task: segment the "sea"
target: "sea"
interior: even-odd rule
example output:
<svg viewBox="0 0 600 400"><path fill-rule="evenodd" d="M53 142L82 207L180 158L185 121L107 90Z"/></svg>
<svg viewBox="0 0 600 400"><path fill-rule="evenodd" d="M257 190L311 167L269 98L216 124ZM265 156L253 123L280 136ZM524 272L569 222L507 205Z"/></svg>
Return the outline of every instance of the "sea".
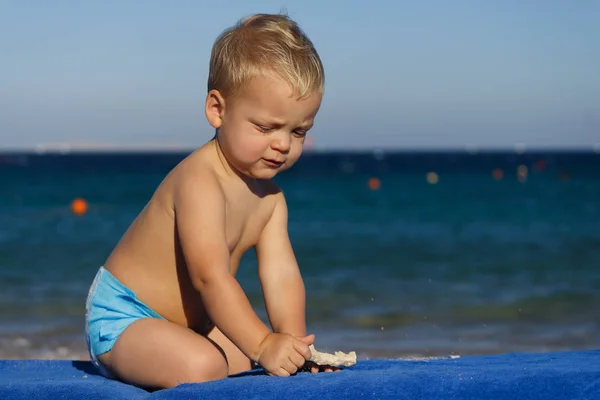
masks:
<svg viewBox="0 0 600 400"><path fill-rule="evenodd" d="M413 359L499 353L564 351L600 348L600 153L591 151L389 151L385 150L354 152L317 151L305 153L297 164L276 178L288 198L290 235L307 289L307 331L316 334L316 348L323 351L356 351L359 358ZM182 152L0 153L0 359L88 359L84 335L84 302L94 275L169 170L190 153ZM259 316L267 323L253 250L244 256L237 277ZM89 208L82 216L72 212L73 199L84 199Z"/></svg>

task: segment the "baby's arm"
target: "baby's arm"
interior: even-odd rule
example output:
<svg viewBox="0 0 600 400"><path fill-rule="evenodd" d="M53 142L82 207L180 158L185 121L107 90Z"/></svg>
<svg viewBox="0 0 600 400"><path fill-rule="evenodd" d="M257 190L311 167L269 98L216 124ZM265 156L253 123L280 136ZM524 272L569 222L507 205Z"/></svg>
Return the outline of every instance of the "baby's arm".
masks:
<svg viewBox="0 0 600 400"><path fill-rule="evenodd" d="M261 344L270 333L269 328L258 318L245 294L237 281L230 273L230 257L225 234L225 199L222 190L215 177L207 173L206 176L188 176L182 181L178 182L174 200L177 231L191 280L195 288L199 291L205 308L210 318L227 337L240 348L242 352L255 362L259 361Z"/></svg>
<svg viewBox="0 0 600 400"><path fill-rule="evenodd" d="M258 263L259 277L264 294L268 317L274 332L288 333L297 337L302 337L306 336L305 313L305 288L290 241L287 229L288 225L288 214L286 202L283 193L279 192L276 196L276 203L274 210L261 235L256 247L256 251Z"/></svg>

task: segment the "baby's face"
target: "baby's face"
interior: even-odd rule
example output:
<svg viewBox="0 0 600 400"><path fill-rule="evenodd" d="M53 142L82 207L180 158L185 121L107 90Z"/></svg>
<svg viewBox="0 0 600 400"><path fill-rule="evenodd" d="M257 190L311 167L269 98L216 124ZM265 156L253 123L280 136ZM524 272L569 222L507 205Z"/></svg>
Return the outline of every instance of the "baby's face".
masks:
<svg viewBox="0 0 600 400"><path fill-rule="evenodd" d="M248 176L259 179L271 179L279 172L291 167L300 157L307 132L312 127L322 99L321 94L314 94L305 99L299 100L293 94L291 87L283 80L274 75L255 77L242 92L234 98L226 100L219 130L219 143L224 154L232 165L240 172Z"/></svg>

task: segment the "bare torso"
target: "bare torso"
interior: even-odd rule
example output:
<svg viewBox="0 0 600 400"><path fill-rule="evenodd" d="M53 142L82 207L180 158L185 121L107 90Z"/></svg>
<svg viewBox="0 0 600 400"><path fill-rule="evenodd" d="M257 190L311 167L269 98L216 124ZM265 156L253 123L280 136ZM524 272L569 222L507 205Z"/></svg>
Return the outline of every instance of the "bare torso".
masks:
<svg viewBox="0 0 600 400"><path fill-rule="evenodd" d="M173 197L174 189L184 174L193 174L201 168L210 168L209 158L215 156L212 142L192 154L171 171L159 186L151 199L132 224L105 263L105 268L127 287L137 294L138 299L169 321L202 332L209 328L210 322L203 307L200 295L192 285L178 239ZM260 234L272 213L274 202L267 192L273 193L273 186L255 187L253 192L242 180L229 177L219 177L226 201L226 237L230 254L230 271L232 275L236 274L242 255L257 243Z"/></svg>

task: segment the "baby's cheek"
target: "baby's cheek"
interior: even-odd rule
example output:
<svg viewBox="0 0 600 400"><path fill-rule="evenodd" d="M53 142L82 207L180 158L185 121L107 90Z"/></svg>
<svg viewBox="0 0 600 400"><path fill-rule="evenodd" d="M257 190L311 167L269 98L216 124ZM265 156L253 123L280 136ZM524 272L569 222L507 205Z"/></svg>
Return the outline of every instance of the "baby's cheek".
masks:
<svg viewBox="0 0 600 400"><path fill-rule="evenodd" d="M291 149L289 158L296 160L300 157L303 151L303 147L301 143L295 143L292 147Z"/></svg>
<svg viewBox="0 0 600 400"><path fill-rule="evenodd" d="M264 152L266 148L265 144L261 143L261 140L243 140L238 143L237 147L237 151L240 156L248 161L251 161L262 157Z"/></svg>
<svg viewBox="0 0 600 400"><path fill-rule="evenodd" d="M252 158L256 160L261 158L265 156L265 152L266 153L268 148L268 144L261 144L255 143L248 146L248 151Z"/></svg>

